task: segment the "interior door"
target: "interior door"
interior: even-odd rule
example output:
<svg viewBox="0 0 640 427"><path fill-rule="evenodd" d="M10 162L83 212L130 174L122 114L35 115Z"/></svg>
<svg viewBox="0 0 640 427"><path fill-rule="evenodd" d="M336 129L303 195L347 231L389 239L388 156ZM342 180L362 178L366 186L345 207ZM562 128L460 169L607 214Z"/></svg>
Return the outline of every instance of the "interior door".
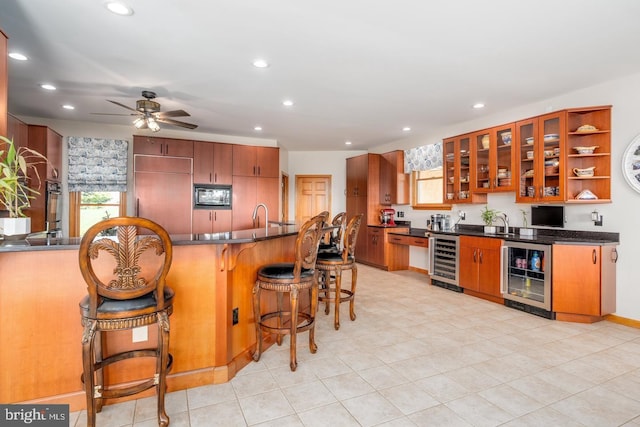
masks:
<svg viewBox="0 0 640 427"><path fill-rule="evenodd" d="M296 222L302 223L314 216L323 211L327 211L331 212L331 175L296 175L296 214L295 216Z"/></svg>

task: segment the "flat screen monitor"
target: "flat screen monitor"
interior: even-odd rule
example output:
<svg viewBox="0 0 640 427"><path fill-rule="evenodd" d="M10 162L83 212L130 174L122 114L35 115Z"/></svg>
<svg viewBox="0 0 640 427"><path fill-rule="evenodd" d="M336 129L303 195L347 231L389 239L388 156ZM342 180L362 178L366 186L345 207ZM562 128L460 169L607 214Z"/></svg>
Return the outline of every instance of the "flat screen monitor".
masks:
<svg viewBox="0 0 640 427"><path fill-rule="evenodd" d="M531 224L534 226L543 226L564 228L564 206L549 206L546 205L542 206L531 206Z"/></svg>

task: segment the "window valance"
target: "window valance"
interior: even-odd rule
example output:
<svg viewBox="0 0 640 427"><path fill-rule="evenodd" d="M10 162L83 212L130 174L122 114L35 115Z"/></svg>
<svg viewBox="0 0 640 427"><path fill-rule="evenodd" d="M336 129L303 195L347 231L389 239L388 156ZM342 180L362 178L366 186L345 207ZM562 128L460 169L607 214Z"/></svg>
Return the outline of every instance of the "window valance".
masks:
<svg viewBox="0 0 640 427"><path fill-rule="evenodd" d="M404 172L409 173L413 171L418 171L434 169L443 165L442 143L440 141L439 143L431 144L410 149L404 151Z"/></svg>
<svg viewBox="0 0 640 427"><path fill-rule="evenodd" d="M81 191L114 191L125 192L127 188L127 174L128 140L107 139L86 137L68 137L68 184L70 192Z"/></svg>

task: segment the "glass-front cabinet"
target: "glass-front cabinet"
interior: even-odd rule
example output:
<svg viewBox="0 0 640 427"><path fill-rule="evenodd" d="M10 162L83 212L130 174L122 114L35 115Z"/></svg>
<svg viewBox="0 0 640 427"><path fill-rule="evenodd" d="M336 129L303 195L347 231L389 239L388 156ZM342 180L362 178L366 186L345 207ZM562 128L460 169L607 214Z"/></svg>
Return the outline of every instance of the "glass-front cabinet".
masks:
<svg viewBox="0 0 640 427"><path fill-rule="evenodd" d="M470 148L472 135L468 134L443 140L444 190L444 203L482 203L486 202L486 195L476 194L471 191L471 183L474 178L474 172L471 168L471 157Z"/></svg>
<svg viewBox="0 0 640 427"><path fill-rule="evenodd" d="M514 134L514 124L513 123L474 133L472 137L472 163L475 168L475 178L472 183L471 191L476 192L503 192L515 190L515 181L512 177L514 166L514 151L512 148L512 141Z"/></svg>
<svg viewBox="0 0 640 427"><path fill-rule="evenodd" d="M542 202L565 201L565 160L566 112L562 111L518 122L515 124L517 177L519 177L519 184L516 190L516 201L528 203Z"/></svg>

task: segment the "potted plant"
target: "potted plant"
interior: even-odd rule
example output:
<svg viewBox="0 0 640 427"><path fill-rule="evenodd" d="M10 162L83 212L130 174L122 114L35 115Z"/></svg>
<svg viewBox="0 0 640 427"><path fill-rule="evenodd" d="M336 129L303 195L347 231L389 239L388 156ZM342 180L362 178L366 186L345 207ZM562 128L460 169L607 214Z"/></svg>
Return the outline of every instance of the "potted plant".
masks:
<svg viewBox="0 0 640 427"><path fill-rule="evenodd" d="M7 211L8 217L0 218L0 234L6 237L27 235L30 231L30 220L23 211L30 207L30 200L39 194L38 190L41 184L41 180L36 166L48 162L45 156L27 147L15 147L13 140L0 135L0 202L3 209ZM30 181L34 181L32 186Z"/></svg>
<svg viewBox="0 0 640 427"><path fill-rule="evenodd" d="M522 236L533 236L534 234L534 229L530 228L528 228L527 213L524 209L520 209L522 214L523 220L523 225L524 226L519 229L519 234Z"/></svg>
<svg viewBox="0 0 640 427"><path fill-rule="evenodd" d="M484 209L481 213L481 218L485 225L484 230L485 233L492 233L490 234L496 233L496 227L492 225L500 212L494 209L489 209L487 204Z"/></svg>

